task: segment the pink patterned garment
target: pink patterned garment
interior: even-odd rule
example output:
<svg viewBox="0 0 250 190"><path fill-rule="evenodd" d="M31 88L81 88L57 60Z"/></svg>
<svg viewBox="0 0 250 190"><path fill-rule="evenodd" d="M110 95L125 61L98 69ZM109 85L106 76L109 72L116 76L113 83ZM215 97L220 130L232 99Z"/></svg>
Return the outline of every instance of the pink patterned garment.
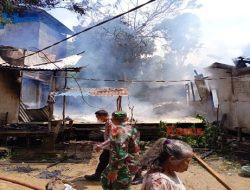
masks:
<svg viewBox="0 0 250 190"><path fill-rule="evenodd" d="M104 139L105 141L109 139L109 138L111 127L113 124L111 120L112 119L108 119L106 123L105 124Z"/></svg>
<svg viewBox="0 0 250 190"><path fill-rule="evenodd" d="M160 172L157 172L153 173L147 173L144 177L142 188L142 190L186 190L185 186L183 184L177 176L175 177L170 177Z"/></svg>

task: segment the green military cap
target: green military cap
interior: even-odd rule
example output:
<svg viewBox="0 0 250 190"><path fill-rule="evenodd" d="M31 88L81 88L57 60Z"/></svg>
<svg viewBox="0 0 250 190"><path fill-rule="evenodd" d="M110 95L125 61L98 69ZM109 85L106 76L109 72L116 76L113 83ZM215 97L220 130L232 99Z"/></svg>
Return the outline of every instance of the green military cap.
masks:
<svg viewBox="0 0 250 190"><path fill-rule="evenodd" d="M123 118L127 117L127 113L122 111L116 111L112 113L112 116L115 118Z"/></svg>

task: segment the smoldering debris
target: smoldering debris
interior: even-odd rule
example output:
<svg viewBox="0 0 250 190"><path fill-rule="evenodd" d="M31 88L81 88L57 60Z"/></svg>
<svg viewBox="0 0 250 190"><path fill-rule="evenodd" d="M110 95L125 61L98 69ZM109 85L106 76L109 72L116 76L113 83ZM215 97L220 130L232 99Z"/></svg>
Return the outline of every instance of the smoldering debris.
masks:
<svg viewBox="0 0 250 190"><path fill-rule="evenodd" d="M29 166L27 167L16 167L16 171L20 173L30 173L39 169L34 168L32 168Z"/></svg>
<svg viewBox="0 0 250 190"><path fill-rule="evenodd" d="M169 116L179 116L184 117L182 116L188 115L188 114L193 112L193 108L190 106L182 102L163 102L163 103L156 105L153 109L154 112L159 115L165 115L163 114L167 112L170 113Z"/></svg>
<svg viewBox="0 0 250 190"><path fill-rule="evenodd" d="M6 168L6 171L9 171L21 173L30 173L34 171L38 171L40 169L29 167L31 166L14 166L16 167L12 167Z"/></svg>
<svg viewBox="0 0 250 190"><path fill-rule="evenodd" d="M37 175L36 177L42 179L48 179L59 178L68 179L69 177L61 174L63 173L59 170L55 170L53 171L44 171Z"/></svg>

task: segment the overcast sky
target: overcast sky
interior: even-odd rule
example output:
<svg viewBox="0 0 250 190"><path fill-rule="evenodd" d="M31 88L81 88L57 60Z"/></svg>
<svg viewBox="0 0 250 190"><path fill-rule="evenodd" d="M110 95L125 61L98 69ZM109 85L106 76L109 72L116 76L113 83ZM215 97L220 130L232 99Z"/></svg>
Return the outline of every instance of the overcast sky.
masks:
<svg viewBox="0 0 250 190"><path fill-rule="evenodd" d="M225 63L232 64L231 59L238 56L242 55L242 52L245 47L250 44L250 0L230 0L199 0L204 6L195 12L199 17L201 21L201 41L203 44L203 48L201 48L197 54L190 56L189 61L195 64L202 64L207 65L212 63L216 61ZM69 11L65 11L65 9L58 9L50 11L51 14L58 19L67 26L72 29L74 25L78 25L77 15Z"/></svg>

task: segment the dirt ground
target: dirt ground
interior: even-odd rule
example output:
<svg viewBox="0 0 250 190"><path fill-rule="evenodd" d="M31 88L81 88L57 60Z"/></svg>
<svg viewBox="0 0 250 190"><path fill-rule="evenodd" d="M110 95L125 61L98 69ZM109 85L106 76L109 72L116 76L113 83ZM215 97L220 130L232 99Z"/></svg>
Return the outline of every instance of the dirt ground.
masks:
<svg viewBox="0 0 250 190"><path fill-rule="evenodd" d="M87 174L92 174L94 171L98 162L98 156L96 153L93 158L87 163L62 163L55 166L47 170L49 171L60 170L62 174L64 179L71 180L77 190L102 190L100 183L96 182L88 182L84 180L83 176ZM48 164L37 164L33 163L31 164L23 163L15 164L11 164L6 161L0 165L0 176L6 177L28 183L41 188L44 188L49 179L40 179L36 177L40 172L45 171ZM188 190L224 190L225 188L220 184L208 173L196 163L194 161L190 167L188 171L179 175L185 184ZM235 167L233 163L227 163L222 160L218 158L219 159L208 160L208 163L221 174L222 178L234 189L241 190L250 190L250 178L245 178L238 176L239 168ZM28 189L18 185L8 183L0 180L0 190L26 190ZM12 170L17 167L28 167L34 169L34 171L23 173ZM132 186L131 190L140 190L140 185Z"/></svg>

